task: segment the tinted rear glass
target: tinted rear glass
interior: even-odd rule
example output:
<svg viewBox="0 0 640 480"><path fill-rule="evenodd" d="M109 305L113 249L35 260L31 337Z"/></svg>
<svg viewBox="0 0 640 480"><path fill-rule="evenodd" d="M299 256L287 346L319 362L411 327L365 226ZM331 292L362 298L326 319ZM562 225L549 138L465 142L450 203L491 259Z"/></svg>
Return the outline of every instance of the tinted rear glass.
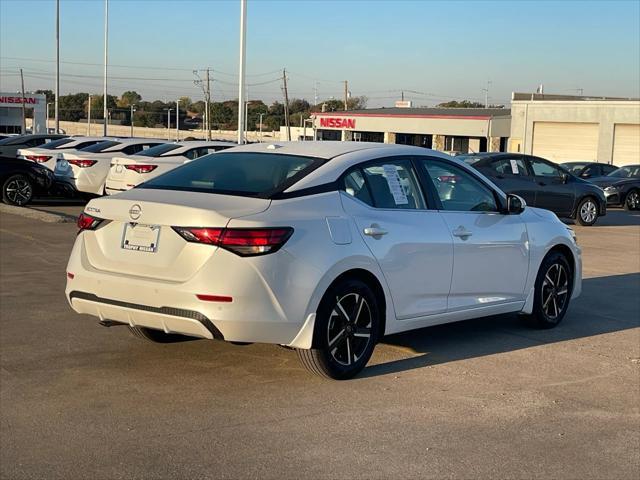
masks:
<svg viewBox="0 0 640 480"><path fill-rule="evenodd" d="M85 148L81 149L83 152L98 153L103 151L107 149L121 144L121 142L114 141L108 140L109 141L104 141L90 146Z"/></svg>
<svg viewBox="0 0 640 480"><path fill-rule="evenodd" d="M178 190L212 193L222 193L246 196L265 196L288 187L302 178L324 161L323 160L291 155L256 153L251 152L219 153L208 155L141 184L139 188Z"/></svg>
<svg viewBox="0 0 640 480"><path fill-rule="evenodd" d="M142 152L137 154L143 156L155 157L169 152L176 149L183 147L183 145L166 144L162 144L148 149Z"/></svg>
<svg viewBox="0 0 640 480"><path fill-rule="evenodd" d="M75 141L74 139L70 138L65 138L57 140L47 143L48 144L42 146L41 148L51 150L61 147L61 146Z"/></svg>
<svg viewBox="0 0 640 480"><path fill-rule="evenodd" d="M0 141L0 145L16 145L25 144L32 138L28 137L22 136L19 136L15 137L11 137L1 140Z"/></svg>

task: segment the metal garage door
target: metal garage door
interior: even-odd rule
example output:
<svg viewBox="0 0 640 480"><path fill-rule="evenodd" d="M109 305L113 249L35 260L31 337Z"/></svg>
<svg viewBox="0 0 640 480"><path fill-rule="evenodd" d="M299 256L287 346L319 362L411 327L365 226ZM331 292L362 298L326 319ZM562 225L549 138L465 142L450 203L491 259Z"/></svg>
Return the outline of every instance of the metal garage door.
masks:
<svg viewBox="0 0 640 480"><path fill-rule="evenodd" d="M533 154L559 163L570 161L596 161L598 142L598 124L581 123L534 122L533 135Z"/></svg>
<svg viewBox="0 0 640 480"><path fill-rule="evenodd" d="M640 163L640 124L616 124L614 131L613 164L617 166Z"/></svg>

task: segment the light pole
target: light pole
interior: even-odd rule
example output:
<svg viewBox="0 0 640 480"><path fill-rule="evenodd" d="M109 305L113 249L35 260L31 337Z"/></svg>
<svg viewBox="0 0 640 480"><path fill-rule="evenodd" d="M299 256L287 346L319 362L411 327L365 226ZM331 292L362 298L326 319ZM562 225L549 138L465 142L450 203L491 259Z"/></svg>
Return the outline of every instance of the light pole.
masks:
<svg viewBox="0 0 640 480"><path fill-rule="evenodd" d="M246 10L247 4L246 0L240 0L241 7L240 18L240 35L239 80L238 114L238 144L244 144L244 127L245 87L245 63L246 41Z"/></svg>
<svg viewBox="0 0 640 480"><path fill-rule="evenodd" d="M259 116L259 141L262 142L262 125L264 113L260 113Z"/></svg>
<svg viewBox="0 0 640 480"><path fill-rule="evenodd" d="M103 132L103 136L107 136L107 74L108 52L108 0L105 0L104 23L104 77L103 100L103 115L104 119Z"/></svg>
<svg viewBox="0 0 640 480"><path fill-rule="evenodd" d="M88 109L87 128L87 135L89 136L91 133L91 105L92 99L90 94L88 97Z"/></svg>
<svg viewBox="0 0 640 480"><path fill-rule="evenodd" d="M49 126L49 120L50 112L49 105L50 107L51 103L46 103L46 126L47 132L48 134ZM56 132L57 134L57 130L56 128Z"/></svg>
<svg viewBox="0 0 640 480"><path fill-rule="evenodd" d="M179 141L179 97L176 102L176 141Z"/></svg>
<svg viewBox="0 0 640 480"><path fill-rule="evenodd" d="M130 137L133 137L134 135L134 122L133 124L134 118L134 112L136 111L135 107L136 106L132 104L130 107Z"/></svg>
<svg viewBox="0 0 640 480"><path fill-rule="evenodd" d="M173 110L172 108L168 108L167 111L167 121L168 137L168 141L170 141L171 131L170 120L171 122L171 111Z"/></svg>
<svg viewBox="0 0 640 480"><path fill-rule="evenodd" d="M59 133L59 98L60 76L60 71L59 67L60 61L60 54L59 49L60 45L59 38L59 0L56 0L56 72L55 95L55 133ZM47 109L47 118L49 114ZM47 130L48 128L48 120L47 123Z"/></svg>

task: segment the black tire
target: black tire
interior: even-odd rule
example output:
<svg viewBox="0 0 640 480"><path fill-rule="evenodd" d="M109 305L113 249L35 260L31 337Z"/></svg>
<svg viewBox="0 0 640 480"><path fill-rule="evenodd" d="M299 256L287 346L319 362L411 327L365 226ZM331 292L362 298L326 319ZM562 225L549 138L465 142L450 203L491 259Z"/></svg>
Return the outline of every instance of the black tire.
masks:
<svg viewBox="0 0 640 480"><path fill-rule="evenodd" d="M135 327L127 326L131 334L136 337L143 340L154 343L172 343L196 340L198 338L177 334L168 334L163 331L141 327Z"/></svg>
<svg viewBox="0 0 640 480"><path fill-rule="evenodd" d="M640 192L636 189L631 189L627 194L624 200L623 205L623 209L631 211L640 209Z"/></svg>
<svg viewBox="0 0 640 480"><path fill-rule="evenodd" d="M315 325L313 347L309 349L296 349L301 362L309 371L322 377L338 380L345 380L353 377L363 370L372 354L378 339L381 319L377 298L370 287L365 283L357 279L344 279L331 286L324 296L318 309Z"/></svg>
<svg viewBox="0 0 640 480"><path fill-rule="evenodd" d="M559 252L550 252L545 258L541 264L535 283L534 303L532 313L523 317L530 326L541 329L555 328L563 319L567 311L571 298L573 282L573 271L565 255Z"/></svg>
<svg viewBox="0 0 640 480"><path fill-rule="evenodd" d="M23 206L28 204L33 198L33 186L31 181L27 176L20 174L15 174L6 179L2 186L2 198L4 203L16 206Z"/></svg>
<svg viewBox="0 0 640 480"><path fill-rule="evenodd" d="M595 198L591 197L584 197L580 202L576 210L576 221L579 225L586 226L592 226L597 220L599 216L599 203Z"/></svg>

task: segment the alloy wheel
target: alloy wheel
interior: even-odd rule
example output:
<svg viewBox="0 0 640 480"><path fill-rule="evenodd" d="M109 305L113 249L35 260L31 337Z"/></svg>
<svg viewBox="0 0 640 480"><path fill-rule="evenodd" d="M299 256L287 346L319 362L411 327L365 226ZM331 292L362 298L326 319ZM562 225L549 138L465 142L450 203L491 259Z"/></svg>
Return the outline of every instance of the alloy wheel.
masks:
<svg viewBox="0 0 640 480"><path fill-rule="evenodd" d="M370 307L364 296L357 293L350 293L338 298L329 318L327 334L328 349L333 359L341 365L350 366L359 360L366 351L371 339L372 316Z"/></svg>
<svg viewBox="0 0 640 480"><path fill-rule="evenodd" d="M596 219L597 215L597 208L594 202L589 200L582 204L580 211L580 216L584 223L592 223Z"/></svg>
<svg viewBox="0 0 640 480"><path fill-rule="evenodd" d="M564 266L559 263L555 263L549 267L545 275L542 285L542 308L546 316L551 320L557 319L563 311L567 303L568 297L568 288L569 276Z"/></svg>
<svg viewBox="0 0 640 480"><path fill-rule="evenodd" d="M640 206L640 195L638 192L634 190L627 195L626 201L627 205L630 210L635 210L639 208Z"/></svg>
<svg viewBox="0 0 640 480"><path fill-rule="evenodd" d="M32 193L32 188L29 182L23 179L19 178L15 178L8 183L5 188L5 193L10 202L16 205L22 205L27 203L31 199Z"/></svg>

